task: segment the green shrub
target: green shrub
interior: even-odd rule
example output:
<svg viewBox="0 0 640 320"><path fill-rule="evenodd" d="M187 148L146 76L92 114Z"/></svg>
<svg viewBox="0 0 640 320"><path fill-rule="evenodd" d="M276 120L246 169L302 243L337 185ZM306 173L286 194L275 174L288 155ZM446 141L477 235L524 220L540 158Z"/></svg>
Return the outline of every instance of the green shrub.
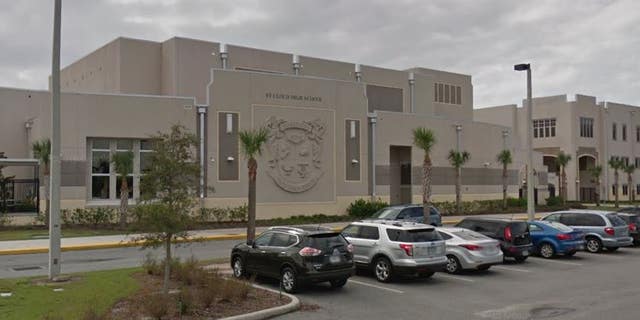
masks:
<svg viewBox="0 0 640 320"><path fill-rule="evenodd" d="M217 208L203 208L199 210L197 219L202 222L214 222L218 223L225 222L242 222L247 221L248 217L248 207L246 204L237 207Z"/></svg>
<svg viewBox="0 0 640 320"><path fill-rule="evenodd" d="M373 200L358 199L349 205L347 212L349 216L356 218L368 218L381 209L388 206L389 204L379 199Z"/></svg>
<svg viewBox="0 0 640 320"><path fill-rule="evenodd" d="M555 197L550 197L546 199L546 205L551 207L556 206L558 206L562 204L562 198L558 196L553 196Z"/></svg>
<svg viewBox="0 0 640 320"><path fill-rule="evenodd" d="M61 212L61 220L64 225L68 225L89 226L96 229L99 226L114 223L117 216L115 209L98 207L100 208L77 208L72 210L68 209L63 209Z"/></svg>
<svg viewBox="0 0 640 320"><path fill-rule="evenodd" d="M0 228L7 226L9 226L11 222L11 219L7 216L4 214L0 213Z"/></svg>
<svg viewBox="0 0 640 320"><path fill-rule="evenodd" d="M526 207L527 205L527 200L524 198L507 198L507 206L510 207Z"/></svg>

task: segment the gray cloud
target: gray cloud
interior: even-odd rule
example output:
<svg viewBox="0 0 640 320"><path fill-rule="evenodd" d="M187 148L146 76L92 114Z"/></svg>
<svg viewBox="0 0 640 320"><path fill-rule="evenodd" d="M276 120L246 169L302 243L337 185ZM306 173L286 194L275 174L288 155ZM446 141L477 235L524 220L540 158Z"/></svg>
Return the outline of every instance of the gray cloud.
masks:
<svg viewBox="0 0 640 320"><path fill-rule="evenodd" d="M525 92L524 75L513 71L512 64L530 61L534 67L534 96L580 93L594 95L601 99L640 105L640 36L640 1L572 0L510 1L505 0L375 1L325 0L321 1L249 0L224 1L200 0L63 0L62 64L66 65L92 51L116 37L123 36L161 41L174 36L197 38L320 57L402 69L414 66L422 66L473 75L476 107L520 102ZM46 88L50 65L52 10L51 1L13 1L4 4L0 17L0 86Z"/></svg>

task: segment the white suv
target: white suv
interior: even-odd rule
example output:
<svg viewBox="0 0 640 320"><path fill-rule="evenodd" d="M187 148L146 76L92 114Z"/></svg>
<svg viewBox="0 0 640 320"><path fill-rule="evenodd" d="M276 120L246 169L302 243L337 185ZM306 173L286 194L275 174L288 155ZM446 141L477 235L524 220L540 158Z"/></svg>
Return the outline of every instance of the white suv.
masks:
<svg viewBox="0 0 640 320"><path fill-rule="evenodd" d="M430 277L437 271L442 271L447 263L445 242L433 226L419 223L394 221L368 221L354 222L343 229L342 234L354 247L353 257L356 267L372 269L378 281L385 282L391 281L396 275L416 275L420 277Z"/></svg>

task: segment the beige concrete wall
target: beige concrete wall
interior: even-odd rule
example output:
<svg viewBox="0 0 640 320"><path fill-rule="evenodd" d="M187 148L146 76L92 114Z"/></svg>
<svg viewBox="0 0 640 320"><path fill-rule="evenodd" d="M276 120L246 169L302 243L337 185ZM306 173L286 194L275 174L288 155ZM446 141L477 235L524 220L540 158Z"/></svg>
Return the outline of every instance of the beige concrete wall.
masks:
<svg viewBox="0 0 640 320"><path fill-rule="evenodd" d="M318 77L348 81L354 81L355 77L355 64L351 63L329 60L305 56L300 56L300 62L302 66L300 73L300 75L305 76Z"/></svg>
<svg viewBox="0 0 640 320"><path fill-rule="evenodd" d="M208 126L217 125L218 112L233 112L239 114L239 127L243 130L265 126L270 117L296 122L320 120L325 126L325 132L322 136L321 151L321 168L322 174L317 182L311 189L301 192L292 192L284 190L269 173L270 146L266 145L262 155L258 159L258 202L262 204L273 203L292 203L321 202L334 207L338 197L347 196L366 196L368 183L366 175L367 162L366 127L361 127L360 157L361 181L345 181L345 146L342 142L345 138L345 119L359 120L361 124L366 124L366 99L363 85L357 83L261 73L242 72L230 70L215 70L213 85L211 89L212 105L209 111ZM239 181L219 181L216 163L209 161L207 179L209 186L215 188L215 192L209 194L209 198L234 198L244 196L247 191L247 178L246 161L240 154L235 157L235 161L241 161L239 177ZM208 141L208 159L218 159L218 130L209 130ZM320 98L306 101L287 98L277 98L266 94L282 94Z"/></svg>
<svg viewBox="0 0 640 320"><path fill-rule="evenodd" d="M636 127L640 125L640 107L620 103L606 102L606 108L603 113L604 117L603 121L606 129L603 135L603 141L607 144L606 157L606 162L613 156L624 157L628 157L631 165L635 164L635 158L640 156L640 144L636 139ZM614 170L609 167L606 163L602 166L607 168L605 175L604 184L610 199L613 200L615 196L612 191L612 186L615 182L614 175ZM619 199L625 200L629 200L629 194L623 197L622 186L627 184L627 174L619 171ZM636 170L633 176L633 184L640 184L640 170ZM612 140L612 123L617 123L617 141ZM627 125L627 141L622 141L622 126Z"/></svg>
<svg viewBox="0 0 640 320"><path fill-rule="evenodd" d="M91 53L86 56L63 68L60 75L61 90L72 92L90 92L113 93L120 92L120 60L121 54L120 47L122 38L117 38Z"/></svg>
<svg viewBox="0 0 640 320"><path fill-rule="evenodd" d="M149 41L120 38L120 59L119 64L120 72L120 88L119 93L132 94L142 94L157 95L161 94L162 80L162 47L160 43Z"/></svg>
<svg viewBox="0 0 640 320"><path fill-rule="evenodd" d="M169 94L173 91L173 95L178 96L195 97L198 104L206 104L206 87L210 80L210 68L220 68L219 43L184 38L173 38L163 43L163 52L167 53L163 57L163 61L167 61L166 65L163 64L163 73L167 79L165 87L168 90L162 94Z"/></svg>
<svg viewBox="0 0 640 320"><path fill-rule="evenodd" d="M228 62L228 69L250 69L271 72L289 74L293 74L292 63L292 54L245 47L232 45L228 45L228 51L229 55Z"/></svg>
<svg viewBox="0 0 640 320"><path fill-rule="evenodd" d="M362 77L362 81L367 84L369 84L387 87L402 89L403 93L403 112L410 112L410 98L408 76L408 72L363 65L361 67Z"/></svg>
<svg viewBox="0 0 640 320"><path fill-rule="evenodd" d="M443 71L424 68L414 68L407 70L425 75L430 76L433 82L428 90L431 92L431 101L433 104L434 115L450 119L454 119L470 121L473 120L473 86L471 81L471 77L472 76ZM461 94L462 104L460 105L441 103L434 101L434 90L433 83L441 83L459 86L461 86Z"/></svg>

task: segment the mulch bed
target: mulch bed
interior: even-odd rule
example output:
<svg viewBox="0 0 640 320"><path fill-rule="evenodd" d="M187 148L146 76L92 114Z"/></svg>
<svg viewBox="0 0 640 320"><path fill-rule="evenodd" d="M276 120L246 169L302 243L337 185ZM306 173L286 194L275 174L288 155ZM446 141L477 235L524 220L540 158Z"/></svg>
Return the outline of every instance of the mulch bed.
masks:
<svg viewBox="0 0 640 320"><path fill-rule="evenodd" d="M169 293L169 300L160 301L162 306L166 305L168 309L168 315L162 317L161 319L171 320L176 319L188 320L195 319L217 319L236 315L249 313L278 306L284 305L289 303L290 299L283 295L256 288L251 289L246 298L233 301L218 299L210 307L206 308L201 307L199 303L195 302L185 314L180 315L179 299L180 291L185 291L196 288L191 286L185 286L180 283L175 281L171 281ZM114 320L153 319L145 310L144 304L154 295L158 295L162 290L162 278L157 276L148 275L141 272L133 275L140 283L141 289L135 294L115 304L107 318Z"/></svg>

